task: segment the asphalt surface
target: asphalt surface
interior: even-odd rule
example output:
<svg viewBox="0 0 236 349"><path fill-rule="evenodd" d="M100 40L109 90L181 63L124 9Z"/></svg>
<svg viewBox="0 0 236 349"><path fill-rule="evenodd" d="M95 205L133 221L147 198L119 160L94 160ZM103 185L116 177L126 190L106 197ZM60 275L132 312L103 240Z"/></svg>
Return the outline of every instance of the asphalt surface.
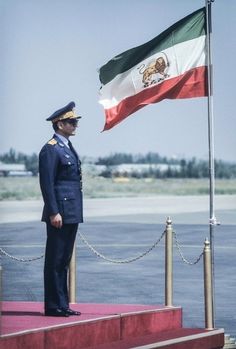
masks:
<svg viewBox="0 0 236 349"><path fill-rule="evenodd" d="M152 251L142 258L134 262L125 264L114 264L102 259L91 252L78 236L76 241L77 265L77 302L140 304L164 304L165 287L164 274L165 263L164 252L164 238ZM107 210L109 214L105 215L106 209L99 208L103 201L92 201L86 204L92 210L98 209L98 214L87 214L85 223L80 226L80 231L99 252L112 259L127 259L138 256L150 248L160 237L165 228L165 220L168 214L164 203L158 215L152 209L153 204L152 200L147 201L145 212L140 209L135 214L135 206L137 199L125 201L126 209L118 210L121 201L108 201L109 205L114 204L113 209ZM236 220L234 204L229 202L229 206L222 204L217 211L217 216L223 224L214 228L215 315L215 323L217 328L223 327L231 336L236 335L236 301L235 297L236 283L236 246L235 242ZM14 257L28 259L44 255L45 240L46 236L44 223L32 218L32 213L39 218L42 204L12 203L2 216L0 227L1 234L0 247ZM204 303L203 258L194 266L184 263L175 245L174 250L174 290L173 295L174 305L183 307L183 321L185 326L194 327L204 327ZM171 214L174 223L173 227L181 247L181 251L186 259L192 262L196 260L203 250L205 237L209 236L208 215L204 200L190 204L191 200L184 206L174 208L177 202L173 202ZM19 262L5 256L1 256L1 263L3 270L3 300L36 301L43 301L43 258L30 262ZM21 221L16 218L9 222L15 211L16 216L20 212ZM133 207L129 207L133 202Z"/></svg>

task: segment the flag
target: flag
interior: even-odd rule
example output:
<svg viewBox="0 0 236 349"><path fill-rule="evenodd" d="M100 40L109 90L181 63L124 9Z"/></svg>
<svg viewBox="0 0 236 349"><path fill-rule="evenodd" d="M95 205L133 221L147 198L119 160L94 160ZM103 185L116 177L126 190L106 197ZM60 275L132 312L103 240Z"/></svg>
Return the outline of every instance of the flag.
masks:
<svg viewBox="0 0 236 349"><path fill-rule="evenodd" d="M103 130L107 130L118 124L128 116L148 104L159 102L164 99L177 99L207 96L208 91L207 86L206 28L206 11L204 7L185 17L148 42L144 44L124 52L116 56L99 69L99 77L102 84L99 94L99 103L102 104L105 110L106 122Z"/></svg>

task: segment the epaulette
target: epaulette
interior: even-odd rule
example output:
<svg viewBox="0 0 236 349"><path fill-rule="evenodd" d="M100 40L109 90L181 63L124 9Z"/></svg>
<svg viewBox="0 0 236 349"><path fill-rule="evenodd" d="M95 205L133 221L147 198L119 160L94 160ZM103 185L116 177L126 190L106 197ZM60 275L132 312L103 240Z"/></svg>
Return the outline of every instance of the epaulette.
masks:
<svg viewBox="0 0 236 349"><path fill-rule="evenodd" d="M47 142L49 143L47 144L53 145L57 144L57 140L53 138Z"/></svg>

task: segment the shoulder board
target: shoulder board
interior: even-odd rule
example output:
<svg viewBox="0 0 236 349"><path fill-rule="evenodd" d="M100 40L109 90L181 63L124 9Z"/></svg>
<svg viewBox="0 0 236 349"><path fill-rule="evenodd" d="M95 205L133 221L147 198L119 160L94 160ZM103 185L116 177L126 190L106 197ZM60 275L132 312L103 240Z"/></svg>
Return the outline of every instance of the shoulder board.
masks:
<svg viewBox="0 0 236 349"><path fill-rule="evenodd" d="M57 144L57 140L53 138L47 142L49 143L47 144L53 145Z"/></svg>

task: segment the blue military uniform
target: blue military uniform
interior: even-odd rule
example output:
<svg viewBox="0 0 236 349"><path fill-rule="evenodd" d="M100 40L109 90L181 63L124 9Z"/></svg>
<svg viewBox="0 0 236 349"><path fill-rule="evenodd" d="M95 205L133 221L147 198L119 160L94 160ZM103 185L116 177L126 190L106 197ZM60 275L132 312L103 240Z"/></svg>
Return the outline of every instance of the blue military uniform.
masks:
<svg viewBox="0 0 236 349"><path fill-rule="evenodd" d="M83 222L82 193L82 186L81 163L79 158L76 152L65 145L56 134L42 149L39 156L40 184L45 205L43 211L42 220L48 222L50 216L59 213L62 215L64 224L79 223Z"/></svg>
<svg viewBox="0 0 236 349"><path fill-rule="evenodd" d="M73 250L78 224L83 222L82 180L81 167L81 163L78 155L69 141L70 147L65 146L58 134L54 134L53 138L46 143L41 150L39 156L39 171L41 192L44 200L44 205L42 217L42 221L46 222L47 228L47 237L45 258L44 273L45 309L45 314L56 309L69 309L69 301L67 283L67 279L68 269ZM74 105L73 101L65 107L54 113L47 121L62 120L69 118L78 118L71 112ZM60 213L62 220L62 228L55 228L50 222L50 216Z"/></svg>

